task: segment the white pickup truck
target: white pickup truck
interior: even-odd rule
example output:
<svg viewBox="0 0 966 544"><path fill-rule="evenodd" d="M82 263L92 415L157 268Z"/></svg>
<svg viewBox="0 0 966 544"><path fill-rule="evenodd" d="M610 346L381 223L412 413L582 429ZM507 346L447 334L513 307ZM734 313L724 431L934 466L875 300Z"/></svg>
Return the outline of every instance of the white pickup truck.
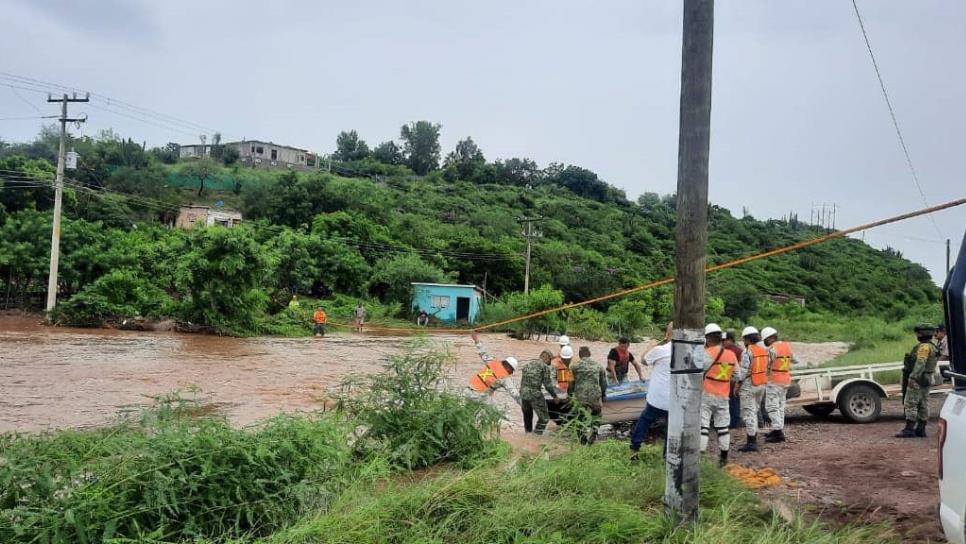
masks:
<svg viewBox="0 0 966 544"><path fill-rule="evenodd" d="M948 395L940 415L938 436L940 505L939 515L947 540L952 543L966 544L966 445L966 237L964 237L956 264L946 281L943 292L947 338L951 360L950 368L945 374L953 380L953 391Z"/></svg>

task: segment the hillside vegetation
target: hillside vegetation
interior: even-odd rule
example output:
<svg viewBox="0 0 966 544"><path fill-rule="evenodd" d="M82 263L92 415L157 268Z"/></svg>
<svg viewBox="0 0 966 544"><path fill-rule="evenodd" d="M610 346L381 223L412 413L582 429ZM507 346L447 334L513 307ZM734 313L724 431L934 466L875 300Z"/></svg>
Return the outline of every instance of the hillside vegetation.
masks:
<svg viewBox="0 0 966 544"><path fill-rule="evenodd" d="M646 193L634 202L581 166L552 164L542 169L526 158L487 162L473 141L467 137L440 163L439 126L421 122L402 127L401 145L387 141L372 150L353 131L340 134L331 173L255 170L237 165L234 154L219 150L215 160L178 161L176 147L149 150L109 133L71 142L81 155L80 166L68 182L62 240L60 318L65 323L89 325L136 316L169 317L232 334L307 333L308 307L294 313L283 309L291 295L332 301L335 319L344 318L356 300L364 300L377 319L408 318L411 281L449 281L482 285L493 297L483 318L494 320L532 310L585 299L673 274L675 197ZM801 315L800 309L768 302L764 295L781 293L804 297L810 315L864 315L896 321L909 317L911 308L934 307L939 295L926 270L891 249L880 251L854 239L842 239L720 272L709 277L708 318L740 323L762 314ZM39 181L52 179L54 135L46 130L32 144L0 144L0 294L7 304L22 304L45 289L49 246L51 190ZM670 317L673 289L665 287L520 325L599 337L644 330ZM711 205L708 262L719 263L823 234L825 230L801 223L791 212L782 220L760 220ZM174 219L179 203L192 203L238 207L245 215L243 228L170 229L161 225ZM541 217L538 228L544 236L534 244L530 297L522 297L525 245L519 217Z"/></svg>

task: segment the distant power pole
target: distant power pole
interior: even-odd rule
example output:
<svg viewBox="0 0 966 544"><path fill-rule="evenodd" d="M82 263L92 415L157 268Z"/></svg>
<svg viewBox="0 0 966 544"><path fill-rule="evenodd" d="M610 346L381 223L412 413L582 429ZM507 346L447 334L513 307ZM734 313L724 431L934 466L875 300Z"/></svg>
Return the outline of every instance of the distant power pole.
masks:
<svg viewBox="0 0 966 544"><path fill-rule="evenodd" d="M66 125L70 122L80 123L85 122L87 118L67 118L68 103L89 102L89 95L79 99L75 92L71 98L66 93L60 98L53 98L48 95L48 103L61 102L61 116L59 120L61 125L57 168L55 184L55 192L49 272L46 311L48 316L56 305L58 282L59 252L60 233L61 227L62 197L63 192L66 150Z"/></svg>
<svg viewBox="0 0 966 544"><path fill-rule="evenodd" d="M541 233L534 231L533 224L541 220L541 218L535 217L522 217L517 220L524 224L522 234L527 241L524 287L524 291L528 296L529 290L529 284L530 268L532 249L532 241L536 238L543 237Z"/></svg>
<svg viewBox="0 0 966 544"><path fill-rule="evenodd" d="M707 215L712 76L713 24L714 0L685 0L684 4L677 196L677 218L675 238L675 261L676 277L674 307L674 328L672 334L671 393L667 440L666 483L664 500L667 513L683 521L694 522L698 517L700 411L702 391L704 351L705 255L707 240Z"/></svg>

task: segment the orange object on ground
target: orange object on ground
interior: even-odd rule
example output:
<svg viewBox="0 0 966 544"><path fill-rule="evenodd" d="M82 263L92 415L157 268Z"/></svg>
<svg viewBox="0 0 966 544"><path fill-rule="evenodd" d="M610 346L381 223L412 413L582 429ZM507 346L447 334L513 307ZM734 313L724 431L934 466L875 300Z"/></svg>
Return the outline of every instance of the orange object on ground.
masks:
<svg viewBox="0 0 966 544"><path fill-rule="evenodd" d="M757 489L779 485L786 482L774 469L766 467L758 469L746 467L735 464L730 464L726 466L725 471L744 485L752 489Z"/></svg>

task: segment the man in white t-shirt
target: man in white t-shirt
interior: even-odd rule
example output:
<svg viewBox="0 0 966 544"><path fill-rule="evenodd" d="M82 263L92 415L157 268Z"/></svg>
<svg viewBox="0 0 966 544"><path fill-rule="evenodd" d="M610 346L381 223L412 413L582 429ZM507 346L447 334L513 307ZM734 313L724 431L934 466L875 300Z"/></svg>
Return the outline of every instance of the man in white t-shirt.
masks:
<svg viewBox="0 0 966 544"><path fill-rule="evenodd" d="M673 324L668 323L664 340L658 345L650 350L644 357L645 363L652 368L648 383L647 400L645 408L635 426L631 440L632 460L637 460L637 453L646 439L652 424L661 419L667 419L670 399L670 366L672 354L671 336ZM666 440L664 450L666 456Z"/></svg>

